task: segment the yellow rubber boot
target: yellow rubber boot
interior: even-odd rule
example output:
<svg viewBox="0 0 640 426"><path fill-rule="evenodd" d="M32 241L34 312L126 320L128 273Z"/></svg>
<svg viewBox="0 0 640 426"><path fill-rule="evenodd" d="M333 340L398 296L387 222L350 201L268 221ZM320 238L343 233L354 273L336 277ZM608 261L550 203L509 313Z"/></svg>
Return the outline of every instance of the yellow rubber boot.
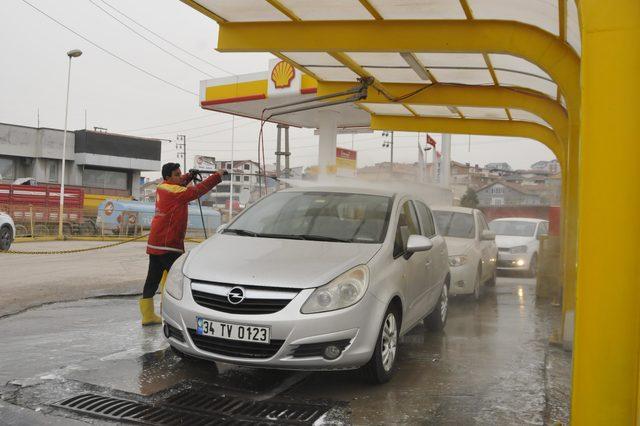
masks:
<svg viewBox="0 0 640 426"><path fill-rule="evenodd" d="M162 319L154 313L154 307L153 298L140 298L139 303L140 310L142 317L142 326L160 324L162 324Z"/></svg>

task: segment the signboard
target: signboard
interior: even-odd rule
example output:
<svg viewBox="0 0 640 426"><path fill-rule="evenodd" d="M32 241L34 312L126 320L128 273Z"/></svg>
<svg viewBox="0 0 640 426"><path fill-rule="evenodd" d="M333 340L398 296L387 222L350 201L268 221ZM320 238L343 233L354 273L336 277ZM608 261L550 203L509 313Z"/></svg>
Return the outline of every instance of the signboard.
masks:
<svg viewBox="0 0 640 426"><path fill-rule="evenodd" d="M216 171L217 167L215 157L204 156L200 155L196 155L194 159L195 168L205 171Z"/></svg>
<svg viewBox="0 0 640 426"><path fill-rule="evenodd" d="M289 95L296 95L300 94L301 86L301 73L297 70L289 63L278 58L276 58L269 61L268 86L268 98Z"/></svg>
<svg viewBox="0 0 640 426"><path fill-rule="evenodd" d="M336 148L336 175L346 177L355 177L357 170L357 151L343 148Z"/></svg>

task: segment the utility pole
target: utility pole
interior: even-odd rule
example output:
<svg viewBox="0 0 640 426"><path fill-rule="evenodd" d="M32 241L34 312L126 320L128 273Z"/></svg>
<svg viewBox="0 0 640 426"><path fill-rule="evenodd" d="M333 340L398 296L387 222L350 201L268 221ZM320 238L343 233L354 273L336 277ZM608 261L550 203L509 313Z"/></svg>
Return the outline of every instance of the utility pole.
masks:
<svg viewBox="0 0 640 426"><path fill-rule="evenodd" d="M178 158L182 157L184 162L184 167L183 171L185 172L188 170L187 163L186 137L186 135L177 135L176 147L179 152L182 148L182 153L178 152Z"/></svg>
<svg viewBox="0 0 640 426"><path fill-rule="evenodd" d="M394 169L394 132L392 131L390 132L383 132L382 135L384 137L390 137L390 140L385 140L383 143L383 147L388 148L390 148L390 171L391 175L393 175Z"/></svg>

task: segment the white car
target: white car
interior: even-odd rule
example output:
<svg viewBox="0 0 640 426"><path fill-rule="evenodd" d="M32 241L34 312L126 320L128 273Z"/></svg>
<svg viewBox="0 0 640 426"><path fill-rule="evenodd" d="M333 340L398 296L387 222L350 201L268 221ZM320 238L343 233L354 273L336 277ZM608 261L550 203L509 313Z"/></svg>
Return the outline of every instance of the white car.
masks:
<svg viewBox="0 0 640 426"><path fill-rule="evenodd" d="M3 212L0 212L0 250L4 251L9 250L15 236L16 232L15 226L11 216Z"/></svg>
<svg viewBox="0 0 640 426"><path fill-rule="evenodd" d="M446 207L434 207L433 212L439 234L445 237L448 249L451 278L450 295L466 295L473 294L476 300L481 298L483 284L495 285L496 277L496 263L498 250L495 241L495 235L489 228L483 214L480 210L470 208L450 206Z"/></svg>
<svg viewBox="0 0 640 426"><path fill-rule="evenodd" d="M490 229L496 234L496 243L498 247L498 270L502 270L521 271L532 277L536 276L540 236L548 234L548 221L540 219L524 218L502 218L491 221L489 225Z"/></svg>
<svg viewBox="0 0 640 426"><path fill-rule="evenodd" d="M162 307L165 334L172 348L183 355L228 363L279 369L332 370L364 368L372 382L386 382L392 375L397 357L399 338L423 320L427 328L440 331L445 325L448 309L449 270L447 249L443 236L437 235L431 211L425 203L407 194L390 191L337 188L298 188L280 191L259 200L236 217L231 224L177 260L167 276Z"/></svg>

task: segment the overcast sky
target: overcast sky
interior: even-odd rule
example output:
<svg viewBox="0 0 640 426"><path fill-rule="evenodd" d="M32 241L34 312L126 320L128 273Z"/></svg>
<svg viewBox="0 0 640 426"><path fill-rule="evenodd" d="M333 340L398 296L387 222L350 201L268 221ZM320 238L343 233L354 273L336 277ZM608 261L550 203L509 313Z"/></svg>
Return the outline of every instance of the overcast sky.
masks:
<svg viewBox="0 0 640 426"><path fill-rule="evenodd" d="M110 5L177 45L224 70L237 74L266 71L271 54L219 53L214 50L217 42L217 24L178 0L2 0L0 4L0 58L0 122L36 126L38 109L41 127L63 128L68 57L65 52L74 48L82 49L83 56L73 60L69 123L69 129L83 129L87 110L87 128L102 127L114 132L173 139L177 133L187 134L189 153L211 155L223 160L230 156L231 116L200 110L197 95L200 80L230 75L217 68L192 57L144 30L113 10ZM489 162L508 162L515 168L527 168L536 161L554 159L553 152L535 140L510 138L454 135L452 151L453 160L483 165ZM292 129L292 166L317 164L317 138L310 129ZM388 160L390 151L382 147L383 139L379 131L372 134L356 135L353 139L360 166ZM255 120L236 119L235 159L256 159L258 124ZM399 162L416 162L418 134L396 132L395 160ZM160 81L102 51L30 7L25 1L30 3L106 50L166 81ZM91 3L96 3L170 52L199 69L195 70L136 35ZM275 125L268 125L265 131L265 147L268 161L274 162L275 140ZM176 161L175 143L167 142L163 144L162 161ZM338 145L351 148L352 135L339 135ZM438 142L441 136L434 133L434 137Z"/></svg>

